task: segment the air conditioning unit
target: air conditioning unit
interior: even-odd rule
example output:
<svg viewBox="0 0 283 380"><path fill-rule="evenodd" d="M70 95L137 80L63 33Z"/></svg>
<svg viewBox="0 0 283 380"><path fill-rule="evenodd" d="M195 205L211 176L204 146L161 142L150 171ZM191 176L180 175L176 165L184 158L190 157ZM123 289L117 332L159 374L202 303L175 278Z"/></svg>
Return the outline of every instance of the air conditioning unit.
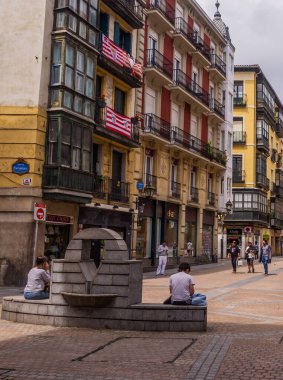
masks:
<svg viewBox="0 0 283 380"><path fill-rule="evenodd" d="M244 233L246 234L250 234L252 231L252 227L251 226L248 226L244 227Z"/></svg>

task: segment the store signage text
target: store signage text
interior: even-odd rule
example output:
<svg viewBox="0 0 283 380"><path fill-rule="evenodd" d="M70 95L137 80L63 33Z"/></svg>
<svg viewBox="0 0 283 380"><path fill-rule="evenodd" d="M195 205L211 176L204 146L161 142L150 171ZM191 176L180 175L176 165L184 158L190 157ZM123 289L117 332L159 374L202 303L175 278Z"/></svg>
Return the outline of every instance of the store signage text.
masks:
<svg viewBox="0 0 283 380"><path fill-rule="evenodd" d="M46 221L48 222L61 223L70 224L71 222L71 218L67 216L57 215L55 215L47 214Z"/></svg>

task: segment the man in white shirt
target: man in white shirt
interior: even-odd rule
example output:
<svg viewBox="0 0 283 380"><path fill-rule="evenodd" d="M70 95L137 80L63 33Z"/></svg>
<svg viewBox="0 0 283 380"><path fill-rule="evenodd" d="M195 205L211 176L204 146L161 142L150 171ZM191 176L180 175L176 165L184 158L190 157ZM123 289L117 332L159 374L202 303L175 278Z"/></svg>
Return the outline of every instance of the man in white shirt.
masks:
<svg viewBox="0 0 283 380"><path fill-rule="evenodd" d="M175 305L186 305L191 304L192 298L195 291L194 287L195 283L192 276L189 275L190 269L190 265L184 262L179 265L178 273L174 274L170 276L170 281L169 286L171 297L171 303Z"/></svg>
<svg viewBox="0 0 283 380"><path fill-rule="evenodd" d="M159 262L157 269L156 275L160 275L158 274L164 275L165 270L167 262L168 252L168 247L166 242L164 240L163 244L160 245L157 250Z"/></svg>

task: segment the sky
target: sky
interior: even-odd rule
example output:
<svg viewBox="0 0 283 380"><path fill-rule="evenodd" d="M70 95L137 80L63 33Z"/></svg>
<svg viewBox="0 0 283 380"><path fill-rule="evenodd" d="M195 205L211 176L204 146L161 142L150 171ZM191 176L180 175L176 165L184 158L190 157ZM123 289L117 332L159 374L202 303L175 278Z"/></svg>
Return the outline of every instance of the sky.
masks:
<svg viewBox="0 0 283 380"><path fill-rule="evenodd" d="M219 0L220 5L219 10L223 21L229 28L231 40L236 49L235 54L235 64L243 64L248 65L255 64L259 64L265 76L283 103L283 46L282 42L283 30L283 0ZM216 0L196 0L210 18L214 18Z"/></svg>

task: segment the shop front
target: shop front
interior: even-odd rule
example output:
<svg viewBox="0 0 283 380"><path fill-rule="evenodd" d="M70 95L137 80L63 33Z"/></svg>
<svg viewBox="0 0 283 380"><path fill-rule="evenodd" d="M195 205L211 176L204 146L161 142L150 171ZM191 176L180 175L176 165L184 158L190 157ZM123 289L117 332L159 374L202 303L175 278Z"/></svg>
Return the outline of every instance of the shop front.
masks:
<svg viewBox="0 0 283 380"><path fill-rule="evenodd" d="M227 252L228 254L233 241L236 241L237 244L241 249L244 242L242 242L243 230L243 228L231 228L227 227L226 231L227 235Z"/></svg>
<svg viewBox="0 0 283 380"><path fill-rule="evenodd" d="M190 242L192 243L192 247L191 256L195 257L197 252L197 224L198 208L186 207L185 224L185 241L184 254L186 257L187 253L187 243Z"/></svg>
<svg viewBox="0 0 283 380"><path fill-rule="evenodd" d="M48 214L46 216L45 232L44 243L44 255L51 259L63 259L65 254L66 249L70 239L70 226L73 225L73 218L69 216Z"/></svg>
<svg viewBox="0 0 283 380"><path fill-rule="evenodd" d="M202 254L208 257L209 261L212 261L213 257L213 243L214 225L215 213L212 211L204 210L203 215L203 220L202 241Z"/></svg>

